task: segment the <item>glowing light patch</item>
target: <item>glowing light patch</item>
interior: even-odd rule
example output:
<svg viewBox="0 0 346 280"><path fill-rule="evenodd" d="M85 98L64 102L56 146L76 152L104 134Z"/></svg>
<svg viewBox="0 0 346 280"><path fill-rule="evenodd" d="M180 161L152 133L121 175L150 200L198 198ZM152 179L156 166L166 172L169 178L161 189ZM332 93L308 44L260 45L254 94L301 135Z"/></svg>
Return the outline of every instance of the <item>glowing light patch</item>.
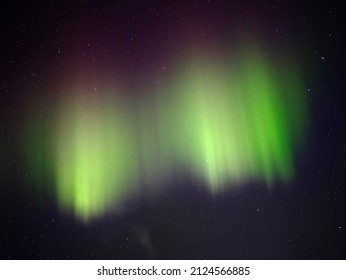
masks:
<svg viewBox="0 0 346 280"><path fill-rule="evenodd" d="M302 135L300 122L304 116L304 100L300 96L303 92L300 79L287 69L283 73L279 73L273 65L251 53L247 53L240 59L227 65L205 57L197 59L181 68L177 71L182 74L176 79L179 83L172 94L176 96L171 101L173 105L171 122L173 128L174 146L182 161L193 174L204 180L213 192L218 192L226 187L230 188L238 186L245 182L262 180L269 186L277 179L287 184L294 176L294 163L293 156L295 140Z"/></svg>
<svg viewBox="0 0 346 280"><path fill-rule="evenodd" d="M97 216L101 216L108 210L117 208L124 198L131 193L134 187L134 181L136 177L134 137L128 112L126 110L126 105L118 99L104 97L98 100L94 97L76 95L75 101L68 100L62 107L58 121L56 152L57 167L56 171L57 183L57 194L59 203L64 210L73 211L77 217L85 221Z"/></svg>

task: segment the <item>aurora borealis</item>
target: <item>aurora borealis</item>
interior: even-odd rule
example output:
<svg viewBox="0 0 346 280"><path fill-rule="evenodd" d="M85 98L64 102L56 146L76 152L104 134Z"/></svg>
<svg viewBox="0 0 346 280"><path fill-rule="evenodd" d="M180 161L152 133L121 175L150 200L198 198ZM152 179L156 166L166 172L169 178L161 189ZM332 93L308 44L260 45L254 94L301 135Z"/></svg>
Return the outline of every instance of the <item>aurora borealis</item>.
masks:
<svg viewBox="0 0 346 280"><path fill-rule="evenodd" d="M223 187L227 186L232 188L245 181L257 180L264 181L269 187L275 178L286 183L293 178L294 168L294 144L296 140L290 129L301 130L300 124L289 116L295 116L300 120L302 112L298 110L304 103L302 86L303 80L291 78L295 75L286 68L285 77L280 77L271 62L258 58L253 53L248 53L241 59L236 58L227 59L230 63L224 66L221 62L203 58L187 65L181 84L176 90L179 94L173 116L177 119L176 125L178 152L188 164L188 168L205 180L211 190L216 193ZM237 61L232 65L232 59Z"/></svg>
<svg viewBox="0 0 346 280"><path fill-rule="evenodd" d="M345 130L343 83L342 9L331 3L279 1L230 1L226 0L176 1L92 1L50 1L3 4L2 31L0 90L0 259L248 259L330 259L345 258Z"/></svg>
<svg viewBox="0 0 346 280"><path fill-rule="evenodd" d="M56 173L57 196L62 208L67 209L72 208L76 216L84 220L103 213L110 205L116 207L120 200L131 192L131 180L135 179L134 139L124 105L110 98L100 101L93 99L96 97L85 97L87 101L80 97L70 108L68 103L64 105L62 115L58 120L58 128L56 134L57 143L55 149L56 163Z"/></svg>
<svg viewBox="0 0 346 280"><path fill-rule="evenodd" d="M190 56L177 65L167 80L174 81L162 85L145 103L130 102L115 89L99 89L96 95L94 90L65 88L66 95L61 99L53 122L46 129L46 137L40 134L41 128L32 138L33 143L39 143L40 147L26 152L33 161L27 167L35 167L38 177L53 181L59 208L86 222L93 218L103 216L107 211L119 209L130 196L161 192L165 187L165 181L175 176L174 171L181 168L196 180L200 181L214 194L231 189L235 189L248 182L263 182L270 188L275 180L286 184L294 179L294 156L296 145L302 138L302 125L297 121L304 117L306 105L303 95L303 77L296 78L296 69L290 69L283 61L284 75L277 71L270 59L258 58L252 51L223 58L224 62L210 54L202 54L197 57ZM254 46L246 46L242 49L250 49Z"/></svg>

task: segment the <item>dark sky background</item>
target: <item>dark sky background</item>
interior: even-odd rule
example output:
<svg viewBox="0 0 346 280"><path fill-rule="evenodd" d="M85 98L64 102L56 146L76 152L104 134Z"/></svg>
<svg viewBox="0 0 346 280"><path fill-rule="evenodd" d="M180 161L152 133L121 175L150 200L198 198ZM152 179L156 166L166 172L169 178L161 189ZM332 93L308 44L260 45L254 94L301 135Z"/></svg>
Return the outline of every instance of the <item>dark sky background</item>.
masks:
<svg viewBox="0 0 346 280"><path fill-rule="evenodd" d="M25 1L2 5L0 20L1 41L0 64L0 157L0 259L346 259L346 219L345 183L346 157L344 48L342 44L345 23L342 9L330 1L320 4L314 1L204 1ZM154 83L162 70L185 45L194 50L204 45L217 44L225 49L236 37L255 41L259 38L279 60L281 51L290 51L302 66L307 82L306 92L311 106L310 130L305 145L297 154L297 179L288 189L278 185L269 193L264 185L251 185L236 193L228 193L212 200L203 187L188 179L166 182L173 187L161 194L160 199L150 198L131 202L129 208L120 215L111 215L86 225L60 213L52 193L40 193L26 181L21 152L23 143L23 120L27 106L41 106L46 102L54 107L54 96L59 95L62 87L78 69L84 69L79 79L96 79L101 83L104 75L110 77L115 74L124 81L131 81L136 88Z"/></svg>

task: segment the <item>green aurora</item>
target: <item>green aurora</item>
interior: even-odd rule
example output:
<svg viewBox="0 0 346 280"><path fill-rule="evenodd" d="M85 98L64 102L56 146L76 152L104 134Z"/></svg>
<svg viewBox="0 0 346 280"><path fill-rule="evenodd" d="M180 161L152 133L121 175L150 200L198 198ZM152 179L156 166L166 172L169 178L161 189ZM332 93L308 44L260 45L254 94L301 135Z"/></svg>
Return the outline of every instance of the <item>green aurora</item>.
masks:
<svg viewBox="0 0 346 280"><path fill-rule="evenodd" d="M291 63L281 63L280 68L268 58L260 57L254 51L248 50L241 53L236 60L221 60L209 55L193 56L177 65L168 82L160 87L144 101L131 102L115 90L95 96L81 92L63 97L49 126L36 119L30 119L27 129L26 162L34 184L39 185L51 184L56 187L56 195L59 208L85 222L104 216L107 212L119 209L131 196L156 193L169 184L165 183L182 171L203 182L213 194L254 182L262 182L270 188L276 181L288 184L294 179L295 169L294 152L303 141L307 114L307 102L304 95L303 78L298 73L299 68Z"/></svg>
<svg viewBox="0 0 346 280"><path fill-rule="evenodd" d="M225 188L231 188L239 186L243 183L254 181L262 181L270 187L275 179L287 184L294 178L294 149L303 137L304 126L301 121L306 119L306 105L301 77L297 77L295 69L287 64L283 73L268 62L249 51L234 64L224 65L214 59L200 58L180 67L178 82L171 95L170 104L166 109L172 117L169 122L172 129L172 144L181 161L196 177L204 180L212 192L217 192Z"/></svg>
<svg viewBox="0 0 346 280"><path fill-rule="evenodd" d="M72 210L77 217L85 221L97 216L102 216L109 209L118 208L124 198L129 195L135 186L133 179L137 178L135 164L135 139L133 134L130 115L126 110L127 105L122 101L113 97L99 97L79 96L76 101L66 100L58 120L56 135L57 140L55 153L56 163L57 196L59 203L64 210Z"/></svg>

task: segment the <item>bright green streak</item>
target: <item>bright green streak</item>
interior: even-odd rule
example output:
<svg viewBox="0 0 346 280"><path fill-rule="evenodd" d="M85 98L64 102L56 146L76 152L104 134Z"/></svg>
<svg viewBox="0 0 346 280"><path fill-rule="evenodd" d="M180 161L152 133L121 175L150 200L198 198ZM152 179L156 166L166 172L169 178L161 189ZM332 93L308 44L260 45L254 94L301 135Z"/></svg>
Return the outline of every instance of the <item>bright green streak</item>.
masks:
<svg viewBox="0 0 346 280"><path fill-rule="evenodd" d="M58 190L57 194L61 207L65 210L74 212L77 217L85 221L97 216L101 216L107 211L118 207L124 198L131 192L135 175L134 140L131 122L123 104L119 104L119 100L111 100L104 97L101 101L89 96L84 98L80 98L72 105L71 99L62 109L58 124L56 152L57 166L56 174Z"/></svg>
<svg viewBox="0 0 346 280"><path fill-rule="evenodd" d="M289 71L279 74L274 66L252 54L248 52L242 59L230 65L225 65L207 58L196 59L178 70L182 75L177 79L179 83L173 93L174 97L172 101L173 107L171 123L174 133L172 133L173 143L182 163L194 174L205 181L213 192L217 192L227 186L234 187L250 181L259 180L264 181L269 187L275 179L287 183L294 178L294 161L293 157L295 138L301 135L300 121L304 116L301 102L305 101L297 96L304 94L301 85L301 80L297 79ZM293 130L300 134L293 136Z"/></svg>

